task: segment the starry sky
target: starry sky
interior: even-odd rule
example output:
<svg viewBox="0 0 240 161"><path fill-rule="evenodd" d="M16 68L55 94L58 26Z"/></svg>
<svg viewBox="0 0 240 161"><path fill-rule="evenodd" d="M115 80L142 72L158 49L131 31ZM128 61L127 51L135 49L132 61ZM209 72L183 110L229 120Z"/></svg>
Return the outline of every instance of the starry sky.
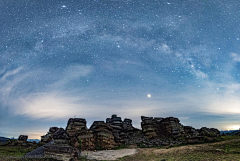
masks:
<svg viewBox="0 0 240 161"><path fill-rule="evenodd" d="M114 114L126 118L132 118L134 126L140 128L140 115L160 117L178 117L182 124L200 128L205 126L218 128L219 130L236 129L240 127L240 28L240 1L216 0L207 1L197 0L69 0L20 0L16 1L0 0L0 130L0 136L11 137L17 137L21 134L26 134L31 139L38 139L48 131L49 127L56 126L65 128L70 117L86 118L88 128L94 120L104 120Z"/></svg>

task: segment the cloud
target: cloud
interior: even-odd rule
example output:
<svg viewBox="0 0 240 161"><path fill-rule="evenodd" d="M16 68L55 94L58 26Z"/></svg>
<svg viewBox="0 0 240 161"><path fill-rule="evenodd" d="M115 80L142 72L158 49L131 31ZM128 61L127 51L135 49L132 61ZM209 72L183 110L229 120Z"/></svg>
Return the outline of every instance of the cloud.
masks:
<svg viewBox="0 0 240 161"><path fill-rule="evenodd" d="M240 114L240 110L239 107L240 105L239 96L236 96L233 95L229 96L225 96L215 97L207 107L208 111L211 113L220 115L223 114L231 114L233 115Z"/></svg>
<svg viewBox="0 0 240 161"><path fill-rule="evenodd" d="M240 55L239 55L235 53L230 53L230 54L234 61L239 62L240 62Z"/></svg>
<svg viewBox="0 0 240 161"><path fill-rule="evenodd" d="M15 94L19 91L15 91L16 87L22 82L29 76L27 73L21 73L20 75L20 72L23 68L24 67L20 67L13 70L9 71L8 71L1 77L0 82L0 99L3 106L1 107L4 107L8 105L10 103L15 99ZM11 79L7 79L11 76L13 77Z"/></svg>
<svg viewBox="0 0 240 161"><path fill-rule="evenodd" d="M5 81L6 78L13 75L17 74L21 69L24 69L21 67L19 67L15 69L7 72L1 77L0 81Z"/></svg>
<svg viewBox="0 0 240 161"><path fill-rule="evenodd" d="M170 47L166 44L162 43L164 44L159 44L161 45L157 44L154 48L154 49L157 53L162 54L170 54L174 51L171 51Z"/></svg>
<svg viewBox="0 0 240 161"><path fill-rule="evenodd" d="M56 31L58 32L54 31L57 33L54 33L54 37L52 38L62 38L66 37L75 36L82 34L83 34L92 28L89 27L92 26L84 23L82 24L71 25L64 27L66 26L59 28L60 29Z"/></svg>
<svg viewBox="0 0 240 161"><path fill-rule="evenodd" d="M54 92L52 93L38 93L30 94L26 97L20 97L18 101L16 102L15 106L14 111L16 115L25 115L33 119L42 119L42 118L50 120L66 118L73 117L73 115L79 112L79 113L83 113L83 111L87 111L87 108L79 103L81 99L77 97L73 97L66 95L65 95L60 92Z"/></svg>
<svg viewBox="0 0 240 161"><path fill-rule="evenodd" d="M61 79L56 82L53 83L52 86L57 89L58 89L64 86L70 82L70 81L78 79L78 78L86 76L90 74L93 70L93 66L88 65L84 66L86 65L71 65L69 66L62 72Z"/></svg>
<svg viewBox="0 0 240 161"><path fill-rule="evenodd" d="M204 79L208 77L208 75L207 74L203 72L198 69L195 69L194 66L190 66L192 67L191 72L192 73L198 77L196 78L200 78Z"/></svg>
<svg viewBox="0 0 240 161"><path fill-rule="evenodd" d="M69 65L64 71L59 71L51 70L52 74L49 74L48 69L44 68L36 70L30 70L30 69L20 72L20 70L24 67L20 67L13 70L5 73L0 80L0 86L1 104L15 110L16 109L21 111L24 113L27 107L29 108L29 112L33 111L31 104L37 105L37 97L46 105L47 103L44 99L51 101L43 96L46 96L38 93L49 93L57 91L61 93L66 92L66 87L69 87L72 80L77 80L82 77L86 76L92 72L92 66L74 65ZM58 105L56 99L57 101L59 97L56 98L49 94L49 98L53 99L52 106L55 107ZM60 72L55 77L54 72ZM11 75L13 78L9 80L8 79ZM71 89L67 92L71 93ZM61 98L60 100L65 100L66 99ZM47 111L51 109L46 109ZM26 103L29 102L30 104Z"/></svg>

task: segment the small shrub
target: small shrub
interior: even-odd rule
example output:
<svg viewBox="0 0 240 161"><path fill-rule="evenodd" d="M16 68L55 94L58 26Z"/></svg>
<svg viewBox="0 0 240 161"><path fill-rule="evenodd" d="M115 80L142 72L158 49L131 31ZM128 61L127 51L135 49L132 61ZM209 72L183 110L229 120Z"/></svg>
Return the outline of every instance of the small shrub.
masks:
<svg viewBox="0 0 240 161"><path fill-rule="evenodd" d="M147 148L147 146L145 144L141 143L140 144L139 143L137 147L140 148Z"/></svg>
<svg viewBox="0 0 240 161"><path fill-rule="evenodd" d="M181 141L185 141L186 140L185 137L182 136L181 139Z"/></svg>
<svg viewBox="0 0 240 161"><path fill-rule="evenodd" d="M78 139L79 146L79 150L81 153L82 147L82 142L81 138Z"/></svg>
<svg viewBox="0 0 240 161"><path fill-rule="evenodd" d="M125 149L129 147L125 144L123 144L115 148L114 149L116 150Z"/></svg>

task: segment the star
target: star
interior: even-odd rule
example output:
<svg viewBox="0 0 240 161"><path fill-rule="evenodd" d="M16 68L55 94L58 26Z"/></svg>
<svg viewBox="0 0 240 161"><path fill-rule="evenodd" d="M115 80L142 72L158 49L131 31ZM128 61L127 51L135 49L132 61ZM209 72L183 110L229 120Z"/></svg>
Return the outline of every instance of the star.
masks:
<svg viewBox="0 0 240 161"><path fill-rule="evenodd" d="M151 96L151 94L148 94L147 97L150 98Z"/></svg>

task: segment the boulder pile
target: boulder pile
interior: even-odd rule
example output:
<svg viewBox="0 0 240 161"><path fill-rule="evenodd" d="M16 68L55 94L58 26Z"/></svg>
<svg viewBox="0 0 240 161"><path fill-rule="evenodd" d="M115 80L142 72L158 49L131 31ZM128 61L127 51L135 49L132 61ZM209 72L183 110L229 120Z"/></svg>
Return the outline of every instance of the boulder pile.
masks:
<svg viewBox="0 0 240 161"><path fill-rule="evenodd" d="M190 126L184 126L184 131L186 135L184 136L189 137L199 136L199 130L196 129Z"/></svg>
<svg viewBox="0 0 240 161"><path fill-rule="evenodd" d="M12 146L19 146L28 147L37 146L37 144L34 140L34 142L29 142L27 141L28 137L27 135L21 135L17 138L19 139L10 139L7 141L7 145Z"/></svg>
<svg viewBox="0 0 240 161"><path fill-rule="evenodd" d="M103 122L104 121L94 121L90 129L93 133L95 146L95 149L111 149L115 147L116 147L116 142L115 144L114 136L112 132L113 132L113 128L109 125L108 124Z"/></svg>
<svg viewBox="0 0 240 161"><path fill-rule="evenodd" d="M42 144L50 142L53 138L53 134L60 128L56 127L50 127L50 128L47 134L42 136L41 137L41 143L44 143Z"/></svg>
<svg viewBox="0 0 240 161"><path fill-rule="evenodd" d="M199 131L200 135L203 136L215 137L219 137L220 135L220 131L217 129L216 128L212 128L202 127Z"/></svg>
<svg viewBox="0 0 240 161"><path fill-rule="evenodd" d="M86 126L86 120L82 118L70 118L68 121L66 129L66 131L70 137L74 137L77 133L85 130L88 130Z"/></svg>
<svg viewBox="0 0 240 161"><path fill-rule="evenodd" d="M94 131L88 130L84 130L80 132L75 136L77 137L72 137L71 140L72 140L71 143L74 147L79 148L80 145L81 148L79 149L84 150L92 150L96 149L95 142L95 138L93 132Z"/></svg>
<svg viewBox="0 0 240 161"><path fill-rule="evenodd" d="M107 118L106 121L107 124L113 129L112 131L114 138L115 142L119 144L123 144L132 142L129 140L134 140L131 138L138 137L142 137L142 133L141 130L134 127L133 127L131 119L125 118L123 122L121 118L122 117L116 117L118 116L114 114L111 118Z"/></svg>
<svg viewBox="0 0 240 161"><path fill-rule="evenodd" d="M53 158L59 160L69 161L70 159L77 158L78 156L79 150L76 148L72 146L70 146L70 138L68 134L63 128L59 128L53 135L53 140L54 140L53 144L47 145L43 147L44 153L44 157L49 158Z"/></svg>
<svg viewBox="0 0 240 161"><path fill-rule="evenodd" d="M150 117L141 116L142 121L141 123L142 131L145 137L149 139L162 138L171 138L175 140L179 139L184 133L184 129L182 124L180 124L180 122L178 118L170 117L164 118L154 117L156 118Z"/></svg>
<svg viewBox="0 0 240 161"><path fill-rule="evenodd" d="M20 135L18 138L18 140L26 142L28 138L28 136L26 135Z"/></svg>
<svg viewBox="0 0 240 161"><path fill-rule="evenodd" d="M54 143L43 148L44 150L45 156L54 156L55 159L61 157L67 159L76 157L81 150L111 149L124 144L128 145L132 144L137 145L140 147L146 147L169 146L177 144L186 143L208 142L213 141L221 135L218 129L212 128L208 128L204 127L200 129L196 129L190 126L183 126L180 122L178 118L170 117L165 118L157 117L151 117L141 116L141 124L142 130L135 128L132 124L132 120L128 118L124 118L123 122L121 118L114 114L109 118L106 119L106 122L102 121L94 121L89 130L86 125L86 120L82 118L69 118L65 131L63 128L51 127L46 135L42 136L41 142L47 142L53 139ZM21 137L22 139L25 137Z"/></svg>
<svg viewBox="0 0 240 161"><path fill-rule="evenodd" d="M171 117L167 117L167 118L162 119L159 124L158 135L162 136L163 137L171 138L175 140L181 139L179 138L185 133L184 130L183 126L180 122L178 118Z"/></svg>

